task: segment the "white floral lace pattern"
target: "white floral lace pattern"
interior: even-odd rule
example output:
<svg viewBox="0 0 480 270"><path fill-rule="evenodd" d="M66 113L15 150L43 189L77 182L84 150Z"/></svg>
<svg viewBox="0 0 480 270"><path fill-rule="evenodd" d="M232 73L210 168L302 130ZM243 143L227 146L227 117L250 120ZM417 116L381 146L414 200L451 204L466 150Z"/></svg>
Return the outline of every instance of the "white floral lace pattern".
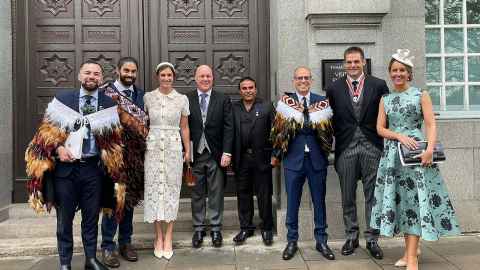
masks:
<svg viewBox="0 0 480 270"><path fill-rule="evenodd" d="M156 90L146 94L144 98L145 106L150 118L150 130L147 139L147 148L145 156L145 183L144 206L144 221L150 223L161 220L168 222L176 220L178 211L181 185L182 181L182 166L183 162L182 153L182 145L179 126L181 116L189 116L188 104L188 100L185 95L181 95L174 90L169 94L165 95Z"/></svg>

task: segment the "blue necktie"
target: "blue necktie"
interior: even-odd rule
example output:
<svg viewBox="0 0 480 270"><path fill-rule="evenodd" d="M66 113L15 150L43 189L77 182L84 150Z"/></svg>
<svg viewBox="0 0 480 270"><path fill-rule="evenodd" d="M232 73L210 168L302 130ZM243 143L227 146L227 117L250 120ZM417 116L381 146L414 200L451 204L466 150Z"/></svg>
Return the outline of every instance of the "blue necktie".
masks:
<svg viewBox="0 0 480 270"><path fill-rule="evenodd" d="M307 101L306 97L303 97L303 105L304 109L303 113L304 117L304 125L308 124L310 120L309 118L309 114L308 109Z"/></svg>
<svg viewBox="0 0 480 270"><path fill-rule="evenodd" d="M132 98L132 94L133 94L132 90L126 89L128 90L125 90L123 91L125 95L126 96L131 99Z"/></svg>

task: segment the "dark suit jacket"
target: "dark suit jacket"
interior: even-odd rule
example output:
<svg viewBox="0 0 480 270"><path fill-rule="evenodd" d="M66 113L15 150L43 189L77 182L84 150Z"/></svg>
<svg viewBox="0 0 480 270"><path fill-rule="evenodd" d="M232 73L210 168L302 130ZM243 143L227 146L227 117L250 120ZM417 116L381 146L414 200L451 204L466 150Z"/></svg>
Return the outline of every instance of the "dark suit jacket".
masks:
<svg viewBox="0 0 480 270"><path fill-rule="evenodd" d="M262 100L257 98L251 110L255 112L256 116L251 129L252 146L258 166L259 170L270 170L271 168L270 161L271 163L272 145L269 136L275 113L271 102L265 102ZM242 146L240 117L242 110L242 100L232 103L234 131L233 161L234 170L237 172L240 166L242 153L246 149Z"/></svg>
<svg viewBox="0 0 480 270"><path fill-rule="evenodd" d="M54 191L54 181L53 181L55 177L68 177L71 173L74 167L77 166L77 163L62 162L58 159L55 163L55 168L53 172L47 172L44 176L44 183L43 192L45 196L45 200L48 202L55 202ZM59 92L55 98L75 111L79 112L79 90L72 90L74 91ZM106 109L110 107L117 105L111 98L107 96L100 90L98 93L98 109ZM108 193L108 197L113 194L113 190L105 190L103 191ZM105 179L109 181L103 181L105 182L112 181L107 178ZM107 177L106 172L104 177ZM103 194L107 196L107 193Z"/></svg>
<svg viewBox="0 0 480 270"><path fill-rule="evenodd" d="M310 151L310 157L312 161L312 165L315 170L326 170L328 163L328 153L324 153L313 129L306 127L304 127L289 141L287 153L284 155L283 160L284 168L296 171L302 170L304 158L305 158L305 144L307 145ZM310 92L310 104L312 104L326 99L327 98ZM294 93L286 93L292 97L298 101L298 96Z"/></svg>
<svg viewBox="0 0 480 270"><path fill-rule="evenodd" d="M333 122L335 141L335 157L339 157L342 152L347 148L358 125L368 140L380 149L383 149L383 139L377 133L376 128L376 124L378 113L379 102L382 96L388 93L389 91L385 81L375 77L366 75L364 85L363 92L361 113L359 122L355 117L348 86L346 82L346 77L340 78L327 87L326 91L333 113Z"/></svg>
<svg viewBox="0 0 480 270"><path fill-rule="evenodd" d="M220 163L222 153L232 153L233 136L233 125L232 110L230 98L221 93L214 90L211 93L207 113L207 118L205 124L205 130L203 126L198 94L196 89L187 94L189 102L190 114L188 118L189 120L190 135L193 145L194 160L199 157L197 151L202 133L204 131L207 143L211 150L213 158Z"/></svg>
<svg viewBox="0 0 480 270"><path fill-rule="evenodd" d="M132 94L132 100L134 104L143 109L144 107L144 94L145 94L144 90L141 89L134 85L133 84L133 88L134 90ZM110 82L109 85L110 87L114 89L119 93L121 92L115 87L114 82Z"/></svg>

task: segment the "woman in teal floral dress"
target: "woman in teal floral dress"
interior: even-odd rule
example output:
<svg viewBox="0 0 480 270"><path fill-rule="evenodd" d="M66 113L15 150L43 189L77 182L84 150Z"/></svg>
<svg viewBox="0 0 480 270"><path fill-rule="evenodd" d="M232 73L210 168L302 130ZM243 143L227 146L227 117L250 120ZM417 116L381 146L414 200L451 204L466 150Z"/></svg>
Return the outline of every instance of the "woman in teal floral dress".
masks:
<svg viewBox="0 0 480 270"><path fill-rule="evenodd" d="M430 241L438 240L440 236L460 234L460 230L451 201L449 197L438 168L436 164L432 164L433 149L436 139L436 127L431 100L428 93L408 84L412 77L413 62L408 50L399 50L392 57L388 69L394 90L389 94L383 97L380 103L377 124L377 131L379 135L385 138L384 149L380 162L377 177L371 222L372 227L380 230L380 235L391 236L403 233L406 245L404 256L394 266L407 266L407 270L418 270L419 238ZM421 165L415 166L402 166L399 157L397 146L398 142L412 149L417 148L416 141L428 140L427 150L421 155ZM426 138L421 130L423 122L425 122Z"/></svg>

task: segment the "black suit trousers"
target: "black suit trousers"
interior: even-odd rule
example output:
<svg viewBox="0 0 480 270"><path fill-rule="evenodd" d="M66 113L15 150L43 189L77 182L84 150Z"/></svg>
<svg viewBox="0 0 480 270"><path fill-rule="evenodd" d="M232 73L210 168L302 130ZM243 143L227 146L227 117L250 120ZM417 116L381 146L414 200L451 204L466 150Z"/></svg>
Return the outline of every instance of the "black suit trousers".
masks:
<svg viewBox="0 0 480 270"><path fill-rule="evenodd" d="M238 209L240 225L241 229L248 230L253 230L256 228L253 224L254 206L253 195L256 194L259 212L262 223L260 226L261 230L272 230L273 226L272 205L272 173L271 169L264 170L260 170L258 161L253 154L245 154L242 155L240 166L236 174L236 186Z"/></svg>
<svg viewBox="0 0 480 270"><path fill-rule="evenodd" d="M99 168L99 159L91 159L86 162L76 161L70 174L65 177L55 177L55 190L57 218L57 242L60 261L62 265L70 265L72 257L73 247L73 237L72 228L76 210L80 208L82 217L81 226L82 241L84 246L84 250L86 258L92 258L96 257L99 213L100 209L103 171Z"/></svg>

